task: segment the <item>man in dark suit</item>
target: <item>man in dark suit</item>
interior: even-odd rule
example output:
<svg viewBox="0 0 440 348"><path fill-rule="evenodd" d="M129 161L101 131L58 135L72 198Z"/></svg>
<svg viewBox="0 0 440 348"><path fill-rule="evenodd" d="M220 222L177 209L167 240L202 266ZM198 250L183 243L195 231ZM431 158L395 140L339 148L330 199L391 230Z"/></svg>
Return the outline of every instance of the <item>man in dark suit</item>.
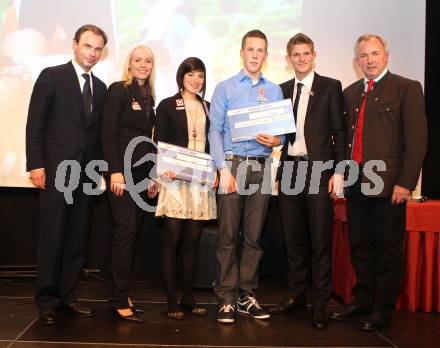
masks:
<svg viewBox="0 0 440 348"><path fill-rule="evenodd" d="M353 289L354 301L337 312L331 314L334 320L346 320L365 315L361 325L362 330L379 330L387 326L391 321L403 278L403 246L406 223L406 203L417 182L427 146L427 128L423 92L420 83L391 73L387 70L388 52L386 41L378 35L366 34L358 39L355 46L355 58L365 77L344 90L347 133L347 157L357 162L360 167L360 173L355 184L347 190L348 224L352 258L357 280ZM368 173L367 169L371 161L381 160L383 169ZM373 175L380 180L378 185L370 185Z"/></svg>
<svg viewBox="0 0 440 348"><path fill-rule="evenodd" d="M292 98L293 110L296 122L296 133L290 134L288 143L283 147L281 154L281 164L277 175L280 181L279 200L281 222L288 261L288 296L277 306L271 309L271 313L280 313L306 306L305 295L310 273L313 279L314 293L312 325L319 329L327 327L328 322L325 311L331 292L331 263L331 231L333 215L332 197L336 197L338 188L342 187L342 175L334 173L333 167L345 158L345 132L343 116L343 100L341 81L319 75L314 70L314 60L316 56L313 41L306 35L299 33L290 39L287 45L286 59L295 71L295 78L280 85L285 98ZM326 170L318 171L319 161L324 162L330 161ZM299 187L304 182L304 188L299 192L288 192L289 188ZM307 166L306 172L301 170L301 166ZM293 167L288 166L289 161Z"/></svg>
<svg viewBox="0 0 440 348"><path fill-rule="evenodd" d="M85 25L78 29L73 40L74 59L66 64L47 68L42 71L35 84L30 101L26 131L27 170L30 171L30 178L34 185L40 189L39 242L37 259L38 269L35 298L40 314L40 319L47 324L55 323L57 309L83 316L93 316L93 311L79 304L74 296L73 291L77 283L86 258L88 222L92 205L92 196L87 196L83 191L83 183L87 180L84 170L89 161L102 158L100 139L102 116L102 105L106 89L106 85L91 73L91 69L99 60L107 39L106 34L99 28L93 25ZM75 160L81 165L79 185L73 192L73 204L69 204L65 201L63 193L56 189L55 182L58 166L64 160ZM67 186L74 175L72 171L59 180Z"/></svg>

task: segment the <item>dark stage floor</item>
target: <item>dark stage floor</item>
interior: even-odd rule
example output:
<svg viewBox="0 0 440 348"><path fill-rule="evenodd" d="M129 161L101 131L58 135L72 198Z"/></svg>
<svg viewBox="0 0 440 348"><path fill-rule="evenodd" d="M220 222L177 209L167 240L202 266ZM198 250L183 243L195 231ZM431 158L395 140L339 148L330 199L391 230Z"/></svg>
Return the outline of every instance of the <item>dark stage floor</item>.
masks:
<svg viewBox="0 0 440 348"><path fill-rule="evenodd" d="M137 282L133 284L134 289L133 294L138 306L145 309L144 324L132 324L123 322L112 317L106 300L108 288L106 280L89 279L81 283L79 290L79 296L84 303L95 309L97 314L94 318L74 318L66 314L57 316L57 324L51 327L40 324L37 317L37 311L33 302L33 280L20 280L0 279L0 348L9 347L48 347L175 347L358 347L439 347L440 314L398 312L391 328L381 333L370 333L359 331L357 321L345 323L331 322L328 329L320 331L312 328L310 324L310 313L293 313L286 315L274 316L268 321L259 321L240 314L233 326L218 324L215 319L216 311L216 299L211 290L201 290L196 293L199 302L206 303L209 309L208 318L193 317L188 314L183 321L168 320L165 315L165 299L158 282ZM284 287L277 284L265 281L258 291L258 297L265 305L276 304L284 293ZM332 301L329 310L336 308L337 304Z"/></svg>

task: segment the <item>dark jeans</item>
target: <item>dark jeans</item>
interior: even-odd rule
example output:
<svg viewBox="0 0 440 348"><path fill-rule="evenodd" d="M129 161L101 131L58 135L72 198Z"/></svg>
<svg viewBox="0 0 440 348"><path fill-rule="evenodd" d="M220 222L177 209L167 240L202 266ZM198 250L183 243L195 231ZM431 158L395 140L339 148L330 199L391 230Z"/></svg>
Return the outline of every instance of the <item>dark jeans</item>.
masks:
<svg viewBox="0 0 440 348"><path fill-rule="evenodd" d="M259 185L258 191L249 195L234 193L218 195L218 218L219 228L217 246L217 267L215 292L222 304L236 304L239 294L252 294L258 285L258 268L262 255L262 250L260 244L260 239L270 199L270 194L262 193L261 186L263 179L263 164L260 171L255 171L249 166L241 178L236 176L236 180L244 182L244 187L248 189L251 184ZM241 226L243 237L240 254L237 254L237 248L240 241L239 235ZM239 162L232 162L232 172L235 176Z"/></svg>

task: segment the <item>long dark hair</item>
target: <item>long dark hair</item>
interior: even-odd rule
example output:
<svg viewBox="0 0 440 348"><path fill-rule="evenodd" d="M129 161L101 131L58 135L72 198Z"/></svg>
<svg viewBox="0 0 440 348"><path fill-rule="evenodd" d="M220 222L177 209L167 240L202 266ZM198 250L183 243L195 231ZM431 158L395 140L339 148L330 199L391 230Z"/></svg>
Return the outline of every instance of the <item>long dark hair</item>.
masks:
<svg viewBox="0 0 440 348"><path fill-rule="evenodd" d="M204 73L204 80L201 92L200 93L203 100L206 90L206 69L204 64L202 60L196 57L187 57L179 66L176 75L176 81L180 91L184 88L183 84L184 74L194 71L200 71Z"/></svg>

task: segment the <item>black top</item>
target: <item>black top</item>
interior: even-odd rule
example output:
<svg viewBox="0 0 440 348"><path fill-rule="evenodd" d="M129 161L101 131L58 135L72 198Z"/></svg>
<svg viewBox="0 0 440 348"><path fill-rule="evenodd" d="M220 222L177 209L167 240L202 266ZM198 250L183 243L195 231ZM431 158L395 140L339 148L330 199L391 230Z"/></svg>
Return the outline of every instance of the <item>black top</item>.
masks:
<svg viewBox="0 0 440 348"><path fill-rule="evenodd" d="M183 99L181 93L177 93L176 95L165 99L160 102L157 108L157 115L155 125L154 138L155 142L160 141L187 148L189 141L188 130L186 110L185 109ZM209 128L209 103L199 98L199 100L202 104L204 106L206 118L206 123L205 127L207 136ZM205 152L209 154L209 148L208 137L206 136Z"/></svg>
<svg viewBox="0 0 440 348"><path fill-rule="evenodd" d="M153 107L154 101L148 89L143 94L141 87L135 82L127 87L124 86L124 81L114 83L109 87L104 104L102 136L103 140L103 146L104 158L107 162L109 167L108 172L110 174L118 172L124 173L124 155L128 145L133 138L140 136L147 137L151 139L155 116ZM143 141L135 147L132 157L131 164L132 165L148 153L153 152L153 148L148 141Z"/></svg>

